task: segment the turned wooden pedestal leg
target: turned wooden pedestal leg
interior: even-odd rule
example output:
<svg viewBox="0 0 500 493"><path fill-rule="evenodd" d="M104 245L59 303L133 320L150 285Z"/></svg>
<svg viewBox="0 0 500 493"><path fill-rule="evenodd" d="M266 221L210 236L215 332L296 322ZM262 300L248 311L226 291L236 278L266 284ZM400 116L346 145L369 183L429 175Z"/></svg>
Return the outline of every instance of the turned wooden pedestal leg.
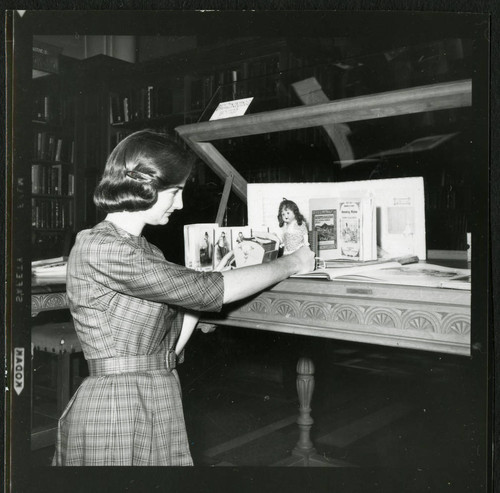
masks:
<svg viewBox="0 0 500 493"><path fill-rule="evenodd" d="M296 383L299 403L299 416L297 420L299 428L299 439L292 453L296 456L301 456L307 462L312 455L316 453L316 451L311 440L310 435L311 428L314 421L311 415L311 402L313 394L315 381L314 380L314 365L311 359L307 358L300 358L297 365L297 379Z"/></svg>
<svg viewBox="0 0 500 493"><path fill-rule="evenodd" d="M299 429L299 439L290 457L276 464L281 466L316 467L341 467L346 464L343 461L331 460L323 456L318 455L311 439L311 429L314 421L311 415L311 403L315 385L314 372L315 371L313 361L309 358L303 357L299 359L297 366L297 380L296 380L299 404L299 415L297 421Z"/></svg>

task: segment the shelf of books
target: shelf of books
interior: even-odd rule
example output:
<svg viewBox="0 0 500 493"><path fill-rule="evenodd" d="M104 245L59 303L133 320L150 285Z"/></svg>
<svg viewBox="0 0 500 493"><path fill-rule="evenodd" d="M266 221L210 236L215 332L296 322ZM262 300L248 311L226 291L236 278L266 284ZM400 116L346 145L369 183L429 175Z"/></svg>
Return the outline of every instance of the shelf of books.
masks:
<svg viewBox="0 0 500 493"><path fill-rule="evenodd" d="M57 78L51 76L42 81L38 79L33 80L34 90L32 112L32 136L33 142L31 164L31 215L33 258L42 258L48 254L53 255L53 251L62 251L68 235L74 228L75 164L75 141L74 128L75 112L74 101L70 98L63 98L60 93L60 87Z"/></svg>
<svg viewBox="0 0 500 493"><path fill-rule="evenodd" d="M110 125L132 127L143 126L154 120L162 120L169 118L181 117L186 112L184 82L184 78L178 77L171 77L161 81L145 81L133 87L122 88L109 94L109 105Z"/></svg>

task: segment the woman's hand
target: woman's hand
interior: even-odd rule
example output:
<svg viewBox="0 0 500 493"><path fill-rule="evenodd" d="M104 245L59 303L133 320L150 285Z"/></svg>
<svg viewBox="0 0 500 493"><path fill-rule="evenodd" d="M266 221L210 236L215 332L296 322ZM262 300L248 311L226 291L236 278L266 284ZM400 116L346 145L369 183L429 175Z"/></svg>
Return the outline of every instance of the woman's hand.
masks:
<svg viewBox="0 0 500 493"><path fill-rule="evenodd" d="M307 246L303 246L294 252L288 255L289 258L293 258L296 263L296 272L293 274L301 274L313 271L315 267L315 256L311 249Z"/></svg>
<svg viewBox="0 0 500 493"><path fill-rule="evenodd" d="M224 279L224 303L236 301L254 294L275 284L285 279L294 274L305 273L314 270L315 262L315 257L313 252L308 247L304 246L292 254L281 257L276 260L267 263L240 268L222 272Z"/></svg>

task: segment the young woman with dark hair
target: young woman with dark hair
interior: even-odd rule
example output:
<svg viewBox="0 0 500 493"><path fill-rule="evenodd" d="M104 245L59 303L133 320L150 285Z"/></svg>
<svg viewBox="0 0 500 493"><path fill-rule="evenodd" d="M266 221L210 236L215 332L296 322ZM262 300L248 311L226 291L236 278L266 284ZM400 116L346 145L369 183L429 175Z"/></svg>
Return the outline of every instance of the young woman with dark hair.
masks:
<svg viewBox="0 0 500 493"><path fill-rule="evenodd" d="M167 261L159 249L147 242L141 234L145 225L165 225L174 211L182 208L182 190L191 170L192 158L182 148L162 134L144 130L130 135L117 145L109 157L101 180L95 192L95 203L108 214L95 228L79 232L68 260L67 291L70 309L90 372L72 398L59 421L58 436L53 464L61 466L170 465L192 465L182 409L180 385L175 367L184 358L178 341L185 325L190 333L199 311L219 311L223 304L242 299L270 286L293 274L312 270L315 256L306 246L291 255L269 263L223 272L199 272Z"/></svg>

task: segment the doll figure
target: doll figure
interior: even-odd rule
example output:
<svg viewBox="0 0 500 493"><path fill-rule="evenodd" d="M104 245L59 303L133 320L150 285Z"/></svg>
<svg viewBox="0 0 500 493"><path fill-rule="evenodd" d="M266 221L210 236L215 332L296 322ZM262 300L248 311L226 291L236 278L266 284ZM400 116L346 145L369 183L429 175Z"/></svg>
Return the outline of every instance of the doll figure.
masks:
<svg viewBox="0 0 500 493"><path fill-rule="evenodd" d="M283 255L287 255L292 253L301 247L309 244L308 239L308 231L304 217L300 212L296 203L290 200L284 198L280 204L278 214L278 220L281 231L281 239L284 249Z"/></svg>

